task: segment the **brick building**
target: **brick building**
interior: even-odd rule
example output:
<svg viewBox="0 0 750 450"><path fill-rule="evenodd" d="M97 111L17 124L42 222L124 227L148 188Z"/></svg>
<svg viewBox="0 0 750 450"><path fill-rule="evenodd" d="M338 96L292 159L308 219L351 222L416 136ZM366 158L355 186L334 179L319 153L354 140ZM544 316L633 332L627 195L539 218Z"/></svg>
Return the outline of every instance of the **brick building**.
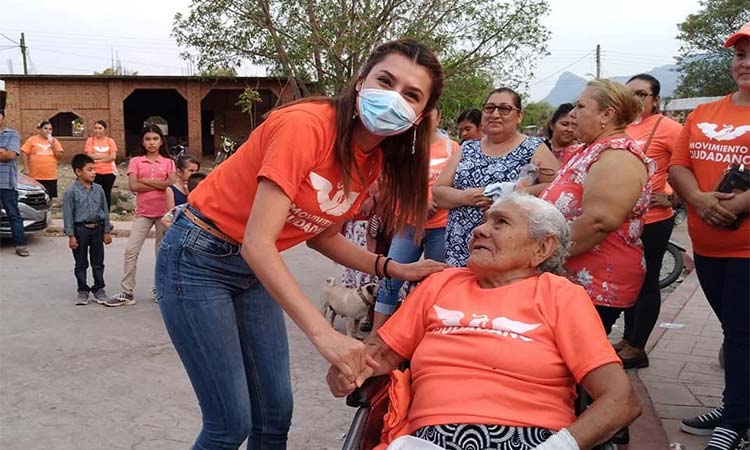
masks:
<svg viewBox="0 0 750 450"><path fill-rule="evenodd" d="M23 141L36 132L36 125L44 119L52 122L55 135L63 145L68 160L75 154L83 151L86 138L90 136L94 120L104 119L109 125L109 135L117 142L121 157L125 157L138 147L138 135L145 121L160 123L170 145L187 144L191 154L212 156L218 147L221 136L225 135L238 142L244 141L252 129L269 109L293 99L284 79L267 77L207 78L176 76L0 75L0 80L5 81L7 125L18 130ZM260 102L255 103L253 114L243 113L237 104L240 94L249 86L260 93Z"/></svg>

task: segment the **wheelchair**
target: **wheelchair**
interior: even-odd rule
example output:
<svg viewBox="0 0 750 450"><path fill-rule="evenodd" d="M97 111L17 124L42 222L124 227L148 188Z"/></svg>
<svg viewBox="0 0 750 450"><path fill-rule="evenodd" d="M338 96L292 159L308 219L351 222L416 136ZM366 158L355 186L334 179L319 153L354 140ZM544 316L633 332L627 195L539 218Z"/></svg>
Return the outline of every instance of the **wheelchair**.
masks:
<svg viewBox="0 0 750 450"><path fill-rule="evenodd" d="M366 380L364 384L346 397L346 404L357 409L343 444L342 450L371 450L379 444L383 425L383 418L388 410L389 402L388 390L390 383L390 377L386 374ZM594 450L628 450L630 438L628 427L619 431L608 441L594 448ZM576 415L580 415L593 401L583 388L579 385L577 389L578 396L575 405Z"/></svg>

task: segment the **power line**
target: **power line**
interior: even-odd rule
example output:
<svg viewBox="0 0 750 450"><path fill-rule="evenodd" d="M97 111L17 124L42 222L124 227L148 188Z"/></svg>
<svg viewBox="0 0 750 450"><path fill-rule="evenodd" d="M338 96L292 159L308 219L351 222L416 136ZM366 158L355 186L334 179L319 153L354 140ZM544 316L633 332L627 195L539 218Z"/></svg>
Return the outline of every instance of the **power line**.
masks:
<svg viewBox="0 0 750 450"><path fill-rule="evenodd" d="M35 46L36 51L47 53L61 54L86 58L97 60L105 60L110 61L110 55L88 55L77 53L61 51L53 49L46 49L42 47ZM156 67L169 68L173 69L176 67L173 65L155 64L153 63L140 61L130 60L120 60L123 62L131 64L136 64L140 65Z"/></svg>
<svg viewBox="0 0 750 450"><path fill-rule="evenodd" d="M530 84L529 87L532 87L538 85L543 82L562 72L583 60L591 55L595 50L591 50L574 61L558 70L543 78L534 83Z"/></svg>
<svg viewBox="0 0 750 450"><path fill-rule="evenodd" d="M6 35L2 33L0 33L0 36L4 37L4 38L13 43L17 45L16 46L20 45L20 43L16 41L15 41Z"/></svg>
<svg viewBox="0 0 750 450"><path fill-rule="evenodd" d="M151 41L155 42L159 41L164 42L165 38L145 38L141 36L133 35L120 35L102 34L82 33L60 32L33 31L34 34L38 34L47 35L55 37L62 36L76 36L87 39L97 38L100 39L122 39L136 41ZM23 31L25 30L10 28L5 28L14 31Z"/></svg>

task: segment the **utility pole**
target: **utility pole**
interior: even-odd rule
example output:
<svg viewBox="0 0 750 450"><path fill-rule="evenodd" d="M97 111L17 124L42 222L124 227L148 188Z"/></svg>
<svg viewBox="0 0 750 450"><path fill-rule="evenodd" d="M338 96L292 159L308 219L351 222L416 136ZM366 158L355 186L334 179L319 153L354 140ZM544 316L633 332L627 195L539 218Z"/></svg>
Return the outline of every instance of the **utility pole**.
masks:
<svg viewBox="0 0 750 450"><path fill-rule="evenodd" d="M24 75L28 75L27 60L27 48L25 44L25 36L23 32L21 34L20 42L20 46L22 55L23 65Z"/></svg>
<svg viewBox="0 0 750 450"><path fill-rule="evenodd" d="M600 80L601 74L601 46L597 43L596 50L596 78Z"/></svg>

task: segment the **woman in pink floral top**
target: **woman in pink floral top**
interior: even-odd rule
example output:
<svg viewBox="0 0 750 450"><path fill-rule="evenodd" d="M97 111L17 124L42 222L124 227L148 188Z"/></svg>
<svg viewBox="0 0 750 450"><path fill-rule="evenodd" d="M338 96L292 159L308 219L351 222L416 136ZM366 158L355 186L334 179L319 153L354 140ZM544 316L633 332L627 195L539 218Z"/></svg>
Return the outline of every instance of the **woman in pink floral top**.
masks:
<svg viewBox="0 0 750 450"><path fill-rule="evenodd" d="M560 170L557 177L542 194L542 198L556 205L571 225L571 239L574 244L566 266L570 278L584 287L592 299L608 333L622 310L633 305L636 300L645 275L645 266L640 238L651 191L649 179L654 170L653 163L643 154L639 145L625 134L625 127L640 114L642 106L631 90L622 84L606 80L595 80L588 83L570 116L576 137L581 143L567 162Z"/></svg>

